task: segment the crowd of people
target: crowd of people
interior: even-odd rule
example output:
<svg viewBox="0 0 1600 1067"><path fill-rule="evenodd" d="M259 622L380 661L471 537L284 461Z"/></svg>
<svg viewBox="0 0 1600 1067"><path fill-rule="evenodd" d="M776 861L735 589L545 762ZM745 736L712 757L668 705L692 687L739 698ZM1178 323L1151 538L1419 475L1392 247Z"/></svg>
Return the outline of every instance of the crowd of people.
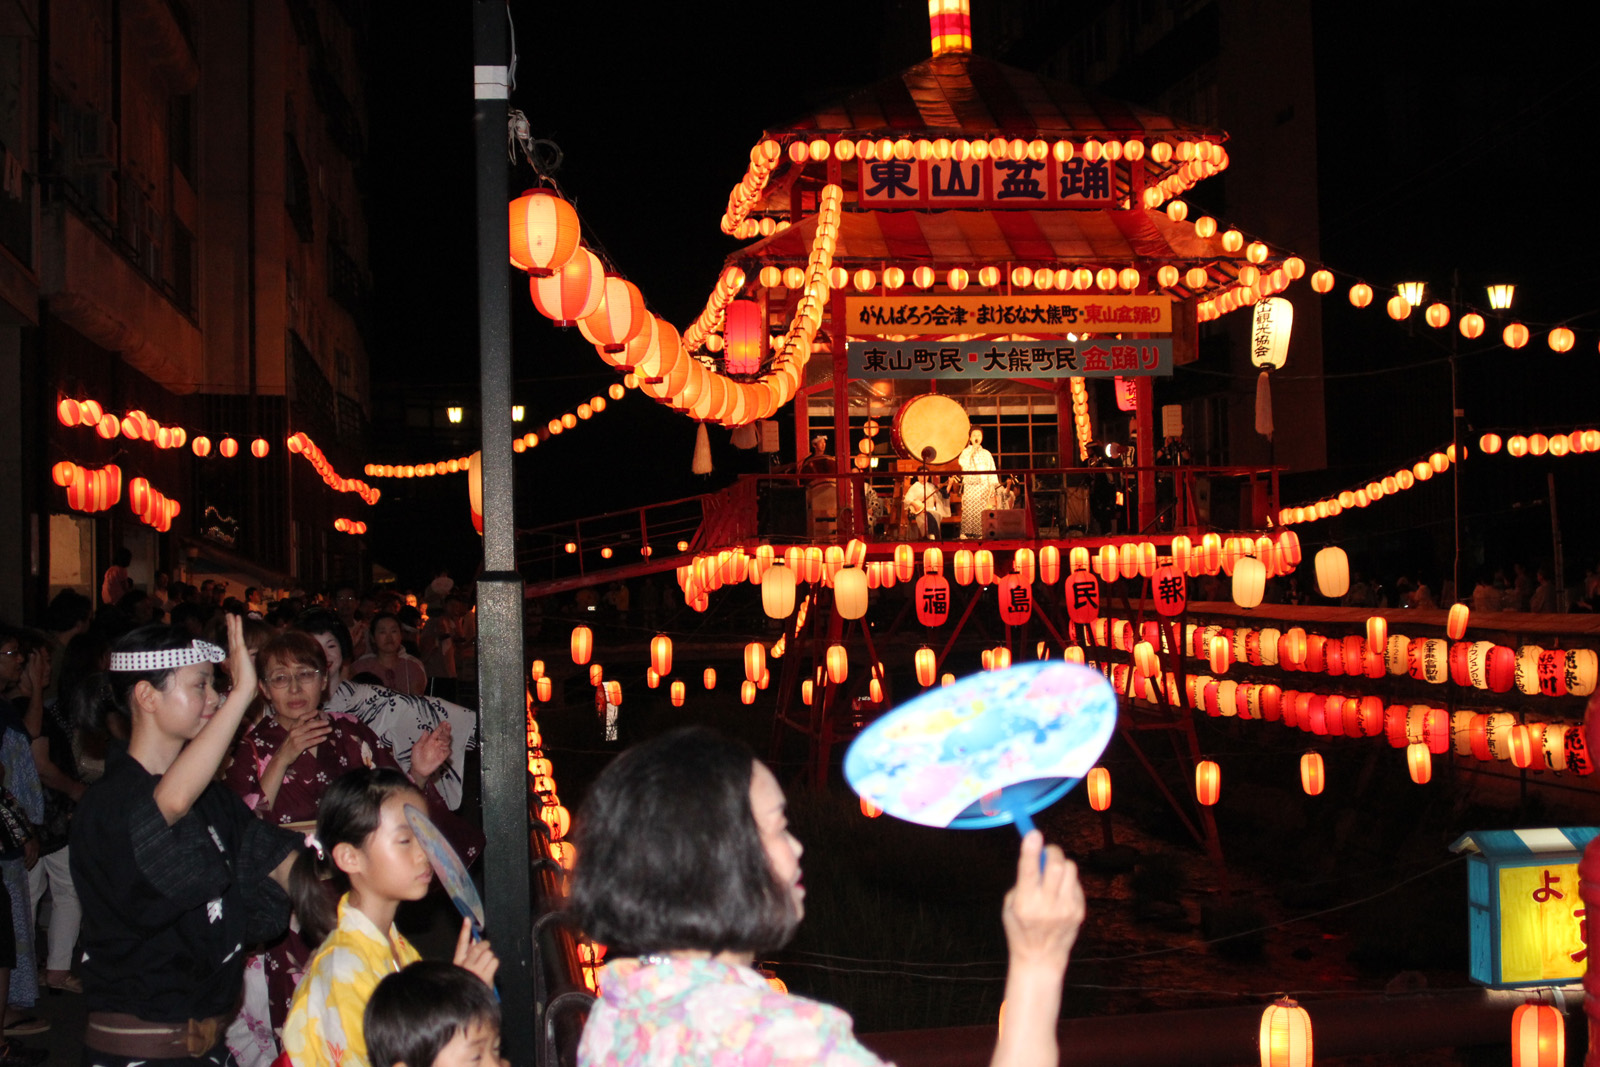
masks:
<svg viewBox="0 0 1600 1067"><path fill-rule="evenodd" d="M477 713L443 696L470 695L476 643L470 595L441 574L420 598L339 588L324 596L293 590L274 598L214 579L192 584L158 575L150 588L137 588L120 552L92 597L71 589L57 592L33 630L0 623L0 913L0 1001L5 1007L0 1067L43 1062L47 1051L27 1043L51 1025L33 1012L43 988L88 1000L83 1063L111 1067L143 1062L270 1067L293 1041L292 1064L364 1062L360 1009L385 973L416 958L391 922L398 903L427 892L429 863L403 821L406 804L424 813L467 863L482 853L483 837L471 812L461 812L467 751L477 744ZM460 996L460 982L424 973L422 989L450 987L466 1006L456 1028L476 1042L497 1018L492 995ZM455 956L480 986L492 979L496 962L486 943L465 939ZM304 995L312 979L358 990L350 993ZM371 943L366 970L351 970L344 954Z"/></svg>

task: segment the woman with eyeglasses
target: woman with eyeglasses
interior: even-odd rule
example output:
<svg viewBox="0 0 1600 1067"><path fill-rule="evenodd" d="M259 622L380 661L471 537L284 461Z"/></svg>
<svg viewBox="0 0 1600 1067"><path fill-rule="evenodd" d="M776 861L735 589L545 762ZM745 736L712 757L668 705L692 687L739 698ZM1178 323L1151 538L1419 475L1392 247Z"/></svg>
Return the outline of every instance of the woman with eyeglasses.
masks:
<svg viewBox="0 0 1600 1067"><path fill-rule="evenodd" d="M322 646L309 634L290 630L271 639L258 651L256 665L260 695L268 712L241 736L223 780L260 818L304 834L314 831L319 802L330 785L348 771L381 766L402 771L389 746L356 718L323 710L327 664ZM241 1064L276 1057L276 1036L286 1019L292 995L310 952L293 930L247 967L245 1019L232 1030L230 1044ZM483 838L453 815L433 784L433 777L450 755L448 737L427 737L413 748L409 776L429 802L430 814L470 864L480 849ZM251 1010L251 992L260 993L263 969L269 1018Z"/></svg>

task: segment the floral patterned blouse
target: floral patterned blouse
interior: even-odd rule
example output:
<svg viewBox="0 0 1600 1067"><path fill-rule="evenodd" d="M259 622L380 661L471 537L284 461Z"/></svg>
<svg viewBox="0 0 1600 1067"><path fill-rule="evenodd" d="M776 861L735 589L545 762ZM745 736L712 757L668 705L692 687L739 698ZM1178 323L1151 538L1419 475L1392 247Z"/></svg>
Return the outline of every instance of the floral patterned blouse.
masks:
<svg viewBox="0 0 1600 1067"><path fill-rule="evenodd" d="M753 969L710 959L672 959L655 964L622 959L608 965L602 973L600 998L591 1009L578 1049L579 1067L619 1067L643 1064L659 1067L881 1067L883 1063L855 1039L850 1017L837 1008L775 990Z"/></svg>
<svg viewBox="0 0 1600 1067"><path fill-rule="evenodd" d="M283 1034L283 1046L293 1067L369 1067L363 1027L364 1009L381 979L420 959L419 954L392 925L386 936L360 909L350 906L347 894L338 904L338 924L312 957L303 980L296 991Z"/></svg>

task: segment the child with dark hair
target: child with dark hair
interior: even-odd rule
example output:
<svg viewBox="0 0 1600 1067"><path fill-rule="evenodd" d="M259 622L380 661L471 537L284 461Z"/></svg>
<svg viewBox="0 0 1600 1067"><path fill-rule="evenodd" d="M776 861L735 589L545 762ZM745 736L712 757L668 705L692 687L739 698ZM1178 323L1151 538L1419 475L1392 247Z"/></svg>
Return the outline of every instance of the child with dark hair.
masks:
<svg viewBox="0 0 1600 1067"><path fill-rule="evenodd" d="M598 777L579 814L571 907L585 933L611 950L599 1001L592 1008L577 1052L580 1066L609 1067L638 1064L760 1063L769 1067L869 1067L881 1062L856 1040L849 1017L836 1008L773 990L752 967L755 956L779 948L791 937L804 912L800 843L788 831L783 793L772 773L743 745L701 727L671 732L622 754ZM991 1062L994 1067L1056 1067L1059 1055L1054 1037L1066 964L1085 912L1075 867L1035 830L1023 838L1015 884L1000 912L1011 954L1005 990L1007 1017Z"/></svg>
<svg viewBox="0 0 1600 1067"><path fill-rule="evenodd" d="M414 784L397 770L377 768L346 773L328 789L319 808L316 831L294 865L290 884L303 939L317 948L294 995L283 1033L283 1046L293 1067L368 1067L363 1013L380 980L421 958L392 923L400 902L421 900L433 879L429 859L405 815L407 805L423 810L426 803ZM470 921L464 919L452 961L490 985L499 964L487 941L472 941ZM330 886L342 894L334 905L326 888Z"/></svg>
<svg viewBox="0 0 1600 1067"><path fill-rule="evenodd" d="M300 838L256 818L215 776L255 691L255 670L247 655L239 619L228 624L228 652L171 627L150 625L119 638L111 648L106 699L129 719L132 734L125 748L113 742L103 779L90 786L73 815L70 868L83 908L81 974L89 1010L83 1062L87 1067L125 1067L141 1061L158 1061L165 1067L227 1064L223 1036L239 1000L247 945L273 938L288 925L288 870ZM219 696L212 675L225 659L233 687L225 699Z"/></svg>
<svg viewBox="0 0 1600 1067"><path fill-rule="evenodd" d="M470 972L452 964L422 960L384 978L375 989L365 1011L364 1026L369 1063L374 1067L507 1067L499 1052L500 1008L489 986Z"/></svg>

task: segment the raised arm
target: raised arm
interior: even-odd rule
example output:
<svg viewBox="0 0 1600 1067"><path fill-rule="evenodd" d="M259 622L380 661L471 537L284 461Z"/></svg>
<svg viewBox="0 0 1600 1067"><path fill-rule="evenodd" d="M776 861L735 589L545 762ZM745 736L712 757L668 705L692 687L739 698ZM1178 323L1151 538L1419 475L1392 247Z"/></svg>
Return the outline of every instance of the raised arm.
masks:
<svg viewBox="0 0 1600 1067"><path fill-rule="evenodd" d="M1042 834L1035 830L1024 837L1019 858L1016 885L1006 896L1001 913L1009 948L1009 963L1005 992L1005 1018L990 1067L1056 1067L1059 1061L1056 1033L1066 966L1087 909L1075 866L1057 846L1044 847ZM1041 849L1044 853L1043 869L1040 862Z"/></svg>
<svg viewBox="0 0 1600 1067"><path fill-rule="evenodd" d="M256 671L244 642L241 616L229 614L226 619L229 648L227 665L234 686L214 716L182 750L162 776L154 791L155 803L170 826L186 814L212 780L232 746L239 725L256 692Z"/></svg>

